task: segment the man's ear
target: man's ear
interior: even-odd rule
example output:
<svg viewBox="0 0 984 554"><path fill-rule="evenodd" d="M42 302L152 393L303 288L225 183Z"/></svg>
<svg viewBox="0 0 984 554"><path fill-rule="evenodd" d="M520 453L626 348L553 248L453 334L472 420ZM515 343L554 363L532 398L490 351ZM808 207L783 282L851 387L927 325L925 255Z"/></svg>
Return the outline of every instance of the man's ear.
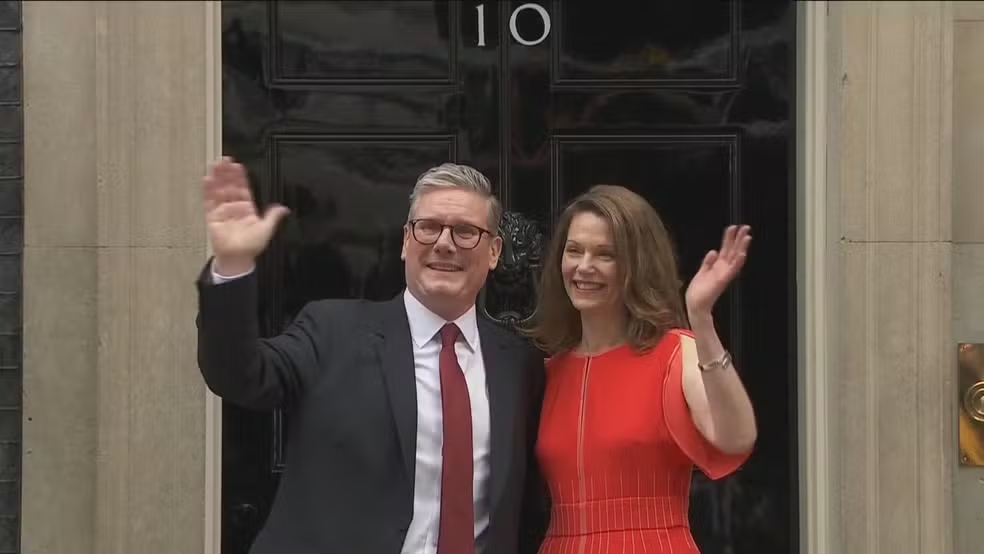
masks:
<svg viewBox="0 0 984 554"><path fill-rule="evenodd" d="M408 244L408 241L410 237L410 231L409 226L405 224L403 227L403 238L400 257L402 261L406 261L406 257Z"/></svg>
<svg viewBox="0 0 984 554"><path fill-rule="evenodd" d="M501 254L502 244L503 244L501 236L495 236L491 242L491 254L489 270L494 270L497 266L499 258Z"/></svg>

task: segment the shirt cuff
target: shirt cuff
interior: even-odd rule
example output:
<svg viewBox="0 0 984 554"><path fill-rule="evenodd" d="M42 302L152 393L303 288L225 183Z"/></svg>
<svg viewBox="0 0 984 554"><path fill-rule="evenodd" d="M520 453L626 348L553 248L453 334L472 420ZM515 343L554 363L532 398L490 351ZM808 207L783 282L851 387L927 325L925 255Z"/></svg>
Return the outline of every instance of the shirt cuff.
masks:
<svg viewBox="0 0 984 554"><path fill-rule="evenodd" d="M256 268L252 268L245 272L236 275L226 276L218 274L214 269L214 261L210 268L211 276L213 284L218 285L230 281L244 277L252 273Z"/></svg>

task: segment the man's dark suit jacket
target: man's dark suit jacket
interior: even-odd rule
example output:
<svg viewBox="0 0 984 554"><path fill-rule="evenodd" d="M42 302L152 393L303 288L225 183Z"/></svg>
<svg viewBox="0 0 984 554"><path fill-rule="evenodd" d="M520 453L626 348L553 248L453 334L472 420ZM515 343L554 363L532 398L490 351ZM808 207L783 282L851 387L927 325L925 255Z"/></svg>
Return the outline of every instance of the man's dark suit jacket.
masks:
<svg viewBox="0 0 984 554"><path fill-rule="evenodd" d="M199 278L198 361L207 386L222 399L251 409L285 408L290 423L286 465L268 520L251 548L251 554L399 554L412 517L417 414L414 363L409 323L401 295L390 301L325 300L308 303L281 336L260 339L257 311L257 281L255 274L215 286L211 284L209 263ZM479 330L486 369L491 421L490 514L486 554L517 554L536 551L545 529L547 514L543 487L533 459L544 377L542 355L520 338L479 317Z"/></svg>

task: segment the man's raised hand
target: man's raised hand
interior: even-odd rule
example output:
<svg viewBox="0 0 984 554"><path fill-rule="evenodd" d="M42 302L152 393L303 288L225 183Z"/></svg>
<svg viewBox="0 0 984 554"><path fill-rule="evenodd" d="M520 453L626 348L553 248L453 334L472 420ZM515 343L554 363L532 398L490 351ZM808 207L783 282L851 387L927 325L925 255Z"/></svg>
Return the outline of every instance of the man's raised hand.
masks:
<svg viewBox="0 0 984 554"><path fill-rule="evenodd" d="M276 204L269 206L263 214L259 215L253 200L244 167L225 156L220 160L210 164L208 173L203 180L203 191L207 233L215 256L213 270L221 275L234 275L253 269L256 258L269 243L280 220L290 212L286 207Z"/></svg>

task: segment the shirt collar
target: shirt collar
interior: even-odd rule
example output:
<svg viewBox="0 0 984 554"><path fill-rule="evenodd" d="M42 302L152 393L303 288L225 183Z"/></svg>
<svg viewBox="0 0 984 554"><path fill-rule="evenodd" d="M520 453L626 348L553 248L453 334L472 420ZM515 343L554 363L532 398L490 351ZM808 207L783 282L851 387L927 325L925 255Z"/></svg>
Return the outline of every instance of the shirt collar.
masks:
<svg viewBox="0 0 984 554"><path fill-rule="evenodd" d="M407 288L404 293L404 302L408 317L412 339L418 349L434 338L443 326L448 322L424 306ZM474 304L465 313L453 321L458 327L469 348L474 352L477 346L478 336L476 310Z"/></svg>

